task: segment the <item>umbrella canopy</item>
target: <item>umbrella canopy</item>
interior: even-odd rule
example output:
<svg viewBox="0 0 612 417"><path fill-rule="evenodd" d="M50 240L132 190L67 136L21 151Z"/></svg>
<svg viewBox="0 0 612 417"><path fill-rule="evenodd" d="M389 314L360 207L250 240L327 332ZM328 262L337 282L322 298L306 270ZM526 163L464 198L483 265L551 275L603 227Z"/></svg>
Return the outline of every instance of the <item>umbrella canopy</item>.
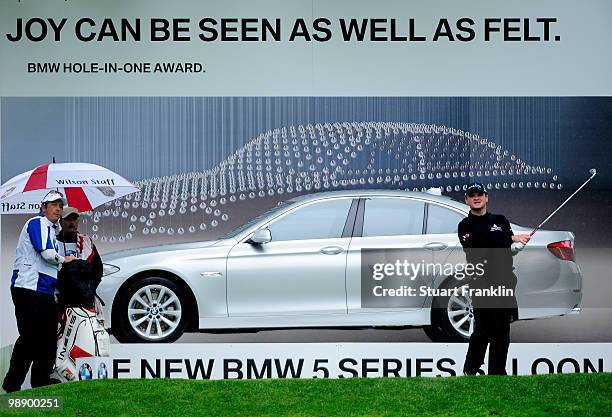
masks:
<svg viewBox="0 0 612 417"><path fill-rule="evenodd" d="M140 189L116 173L98 165L85 163L52 163L41 166L12 178L0 187L0 214L14 214L35 213L39 211L40 203L44 196L52 189L58 190L65 195L69 206L74 207L81 211L89 211L103 204L141 190Z"/></svg>

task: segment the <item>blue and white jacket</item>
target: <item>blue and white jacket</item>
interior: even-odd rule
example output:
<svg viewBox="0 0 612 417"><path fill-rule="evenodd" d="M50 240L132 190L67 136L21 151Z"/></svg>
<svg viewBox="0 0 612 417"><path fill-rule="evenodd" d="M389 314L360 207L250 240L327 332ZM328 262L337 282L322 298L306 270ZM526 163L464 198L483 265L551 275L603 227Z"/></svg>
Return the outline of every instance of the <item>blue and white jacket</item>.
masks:
<svg viewBox="0 0 612 417"><path fill-rule="evenodd" d="M18 287L33 290L50 296L54 296L59 266L65 260L58 252L58 244L55 236L60 226L49 221L44 215L40 214L26 222L20 234L16 250L16 256L11 283L11 287Z"/></svg>

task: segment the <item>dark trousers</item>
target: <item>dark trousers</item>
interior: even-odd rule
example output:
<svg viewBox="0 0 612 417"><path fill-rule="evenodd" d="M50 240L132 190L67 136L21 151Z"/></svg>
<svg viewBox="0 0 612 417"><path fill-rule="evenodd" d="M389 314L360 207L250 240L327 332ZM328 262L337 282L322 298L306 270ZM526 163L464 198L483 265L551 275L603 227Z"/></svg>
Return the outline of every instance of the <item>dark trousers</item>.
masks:
<svg viewBox="0 0 612 417"><path fill-rule="evenodd" d="M5 391L11 392L20 390L31 365L31 384L33 388L50 384L50 376L55 362L57 341L57 312L55 298L29 289L14 287L11 291L15 312L19 336L14 346L9 369L2 386Z"/></svg>
<svg viewBox="0 0 612 417"><path fill-rule="evenodd" d="M475 375L478 371L484 362L484 356L489 345L488 374L493 375L506 375L506 364L507 356L510 340L510 328L511 318L514 310L510 308L474 308L474 330L470 338L468 350L464 366L464 373L470 375Z"/></svg>

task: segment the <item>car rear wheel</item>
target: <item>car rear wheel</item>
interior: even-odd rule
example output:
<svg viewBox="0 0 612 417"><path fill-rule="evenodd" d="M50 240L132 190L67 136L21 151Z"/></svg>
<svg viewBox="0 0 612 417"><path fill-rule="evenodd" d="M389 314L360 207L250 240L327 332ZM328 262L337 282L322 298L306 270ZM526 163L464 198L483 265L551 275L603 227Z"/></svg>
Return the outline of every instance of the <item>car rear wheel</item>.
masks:
<svg viewBox="0 0 612 417"><path fill-rule="evenodd" d="M127 287L121 296L117 307L117 313L113 319L113 327L118 329L115 335L120 342L146 342L169 343L178 339L185 331L190 313L189 302L184 289L168 278L162 277L148 277L136 281Z"/></svg>
<svg viewBox="0 0 612 417"><path fill-rule="evenodd" d="M435 342L467 342L474 329L474 315L472 301L469 296L457 295L436 297L432 303L431 314L431 318L432 324L424 329L427 335ZM458 282L453 279L443 286L443 288L450 288Z"/></svg>

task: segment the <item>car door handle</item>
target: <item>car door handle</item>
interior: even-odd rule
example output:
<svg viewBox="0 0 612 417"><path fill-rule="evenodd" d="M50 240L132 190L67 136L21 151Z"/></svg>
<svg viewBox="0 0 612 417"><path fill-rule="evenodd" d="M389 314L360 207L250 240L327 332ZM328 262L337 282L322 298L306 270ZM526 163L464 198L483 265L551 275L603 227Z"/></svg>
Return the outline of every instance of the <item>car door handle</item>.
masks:
<svg viewBox="0 0 612 417"><path fill-rule="evenodd" d="M328 246L320 249L320 252L327 255L335 255L344 252L344 250L342 247L336 246Z"/></svg>
<svg viewBox="0 0 612 417"><path fill-rule="evenodd" d="M221 277L222 275L222 273L218 271L204 271L206 272L201 272L200 275L205 278L212 277Z"/></svg>
<svg viewBox="0 0 612 417"><path fill-rule="evenodd" d="M439 251L448 248L448 245L442 242L430 242L432 243L425 244L424 247L426 249L434 251Z"/></svg>

